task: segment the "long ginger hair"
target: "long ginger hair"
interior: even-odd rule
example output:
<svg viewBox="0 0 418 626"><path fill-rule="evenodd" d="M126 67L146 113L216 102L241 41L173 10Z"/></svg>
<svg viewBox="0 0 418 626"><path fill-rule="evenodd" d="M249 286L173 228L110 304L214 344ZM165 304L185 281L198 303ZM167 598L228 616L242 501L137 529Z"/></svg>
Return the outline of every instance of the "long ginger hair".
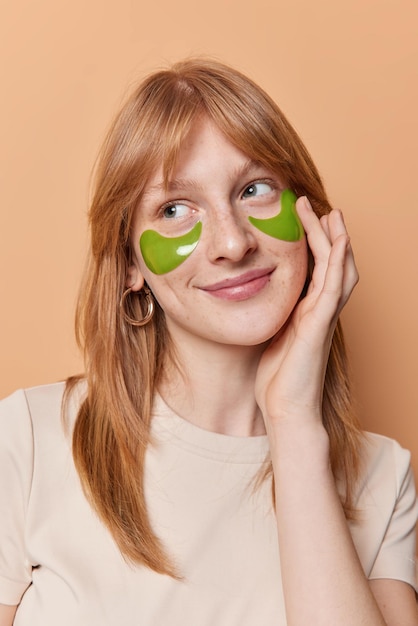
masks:
<svg viewBox="0 0 418 626"><path fill-rule="evenodd" d="M233 144L252 159L279 173L283 181L298 195L308 196L316 213L321 216L331 210L318 172L302 142L277 106L261 88L239 72L216 61L205 59L190 59L151 75L142 82L126 102L109 131L96 166L95 185L89 214L91 233L91 252L79 298L76 320L77 339L84 351L88 393L78 412L73 435L73 454L85 493L127 560L146 565L157 572L177 576L175 568L150 523L144 495L144 460L148 444L153 401L167 359L173 358L163 311L156 303L156 312L151 322L140 328L128 325L121 314L119 304L126 283L128 267L131 263L130 232L133 215L150 177L162 162L167 181L184 139L198 115L206 114ZM343 504L347 514L351 509L353 489L359 466L358 447L360 432L352 411L346 353L340 323L333 338L326 375L323 399L323 421L330 437L331 463L335 477L344 485ZM142 318L141 298L129 299L130 316ZM77 379L69 379L67 395L71 390Z"/></svg>

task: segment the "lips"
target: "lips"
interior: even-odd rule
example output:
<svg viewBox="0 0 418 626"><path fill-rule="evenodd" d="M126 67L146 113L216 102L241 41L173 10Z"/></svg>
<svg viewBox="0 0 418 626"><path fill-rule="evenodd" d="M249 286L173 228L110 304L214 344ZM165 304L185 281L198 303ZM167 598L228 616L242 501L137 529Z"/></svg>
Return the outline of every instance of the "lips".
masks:
<svg viewBox="0 0 418 626"><path fill-rule="evenodd" d="M226 300L243 300L257 295L270 280L273 269L267 268L252 270L236 277L231 277L218 282L199 288L211 295Z"/></svg>

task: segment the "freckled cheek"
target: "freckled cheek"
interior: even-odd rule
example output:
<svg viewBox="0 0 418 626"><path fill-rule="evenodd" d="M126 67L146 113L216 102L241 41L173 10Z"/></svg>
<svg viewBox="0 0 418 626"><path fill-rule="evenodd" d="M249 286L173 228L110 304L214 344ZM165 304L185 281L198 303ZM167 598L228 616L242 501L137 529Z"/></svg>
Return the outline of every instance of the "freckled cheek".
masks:
<svg viewBox="0 0 418 626"><path fill-rule="evenodd" d="M308 256L306 246L294 245L282 251L278 259L276 274L276 284L281 297L282 304L285 308L290 307L289 312L298 301L305 285L308 269Z"/></svg>
<svg viewBox="0 0 418 626"><path fill-rule="evenodd" d="M151 272L145 267L143 267L143 275L146 282L150 288L156 300L164 311L178 309L183 309L184 314L184 304L185 298L189 292L188 285L190 278L189 272L186 273L186 267L181 266L170 272L163 275L157 275ZM188 264L192 259L188 259L184 265Z"/></svg>
<svg viewBox="0 0 418 626"><path fill-rule="evenodd" d="M294 263L295 271L300 277L304 285L306 280L308 272L308 252L307 247L305 242L302 242L303 246L300 246L300 249L295 251L294 258Z"/></svg>
<svg viewBox="0 0 418 626"><path fill-rule="evenodd" d="M270 252L273 253L277 260L278 267L286 267L289 272L293 273L295 277L302 276L305 281L308 270L308 252L306 240L293 243L281 242L281 245L271 246Z"/></svg>

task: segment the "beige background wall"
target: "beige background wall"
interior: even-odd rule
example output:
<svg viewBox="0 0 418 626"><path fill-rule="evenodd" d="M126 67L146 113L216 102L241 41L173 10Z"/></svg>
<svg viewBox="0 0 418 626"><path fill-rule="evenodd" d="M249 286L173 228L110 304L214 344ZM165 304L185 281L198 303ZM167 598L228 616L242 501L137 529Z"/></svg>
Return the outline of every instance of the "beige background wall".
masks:
<svg viewBox="0 0 418 626"><path fill-rule="evenodd" d="M413 451L414 465L418 471L418 378L417 374L418 322L417 269L418 253L417 114L418 10L415 0L251 0L212 0L203 4L190 0L157 0L147 3L136 0L50 0L1 2L0 15L1 98L0 103L0 275L1 285L0 352L0 396L16 388L60 379L83 368L73 340L72 321L75 297L86 247L86 212L90 171L105 128L127 90L141 75L168 61L192 54L213 54L250 74L273 95L297 128L313 154L326 181L332 201L345 211L362 278L345 315L359 404L365 427L394 436Z"/></svg>

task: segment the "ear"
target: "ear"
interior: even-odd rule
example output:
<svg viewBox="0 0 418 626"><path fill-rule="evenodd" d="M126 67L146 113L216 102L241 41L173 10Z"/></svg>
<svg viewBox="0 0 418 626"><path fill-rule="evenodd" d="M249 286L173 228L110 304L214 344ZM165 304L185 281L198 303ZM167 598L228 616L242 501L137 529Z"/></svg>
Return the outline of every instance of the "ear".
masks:
<svg viewBox="0 0 418 626"><path fill-rule="evenodd" d="M142 289L144 285L144 278L142 274L139 270L135 265L130 265L127 272L126 283L126 287L132 289L132 291L138 291Z"/></svg>

